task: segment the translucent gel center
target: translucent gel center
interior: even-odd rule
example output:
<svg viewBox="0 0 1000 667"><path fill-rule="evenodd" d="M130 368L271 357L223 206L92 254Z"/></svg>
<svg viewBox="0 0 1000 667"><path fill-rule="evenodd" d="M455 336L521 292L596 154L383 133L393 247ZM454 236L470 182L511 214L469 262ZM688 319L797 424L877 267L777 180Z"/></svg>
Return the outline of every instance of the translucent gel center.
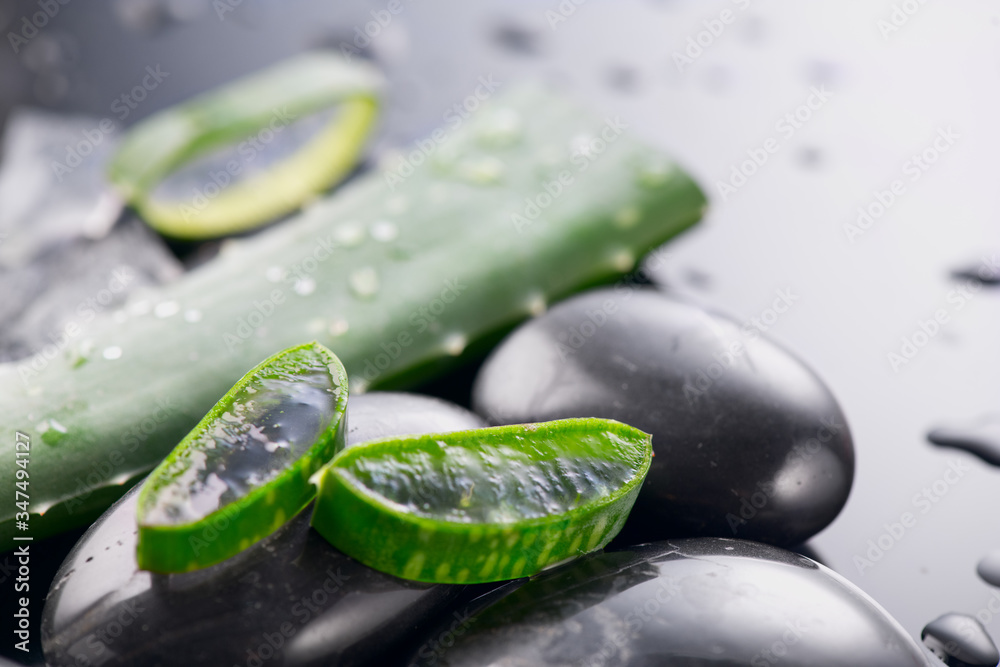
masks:
<svg viewBox="0 0 1000 667"><path fill-rule="evenodd" d="M586 437L592 439L588 447L574 447L572 453L560 453L556 448L533 443L528 448L518 443L506 444L466 442L450 444L443 440L423 444L418 448L358 458L344 471L355 483L364 486L407 511L433 519L455 522L512 523L520 520L563 513L613 493L635 477L636 462L608 456L614 449L608 446L606 438L616 438L606 433L602 438Z"/></svg>
<svg viewBox="0 0 1000 667"><path fill-rule="evenodd" d="M157 489L155 505L147 509L145 522L159 524L185 523L197 520L245 495L279 475L309 449L329 426L336 410L338 388L334 387L330 373L325 366L318 365L293 374L267 370L253 379L236 395L229 409L189 445L186 455L177 458L168 474L169 484Z"/></svg>

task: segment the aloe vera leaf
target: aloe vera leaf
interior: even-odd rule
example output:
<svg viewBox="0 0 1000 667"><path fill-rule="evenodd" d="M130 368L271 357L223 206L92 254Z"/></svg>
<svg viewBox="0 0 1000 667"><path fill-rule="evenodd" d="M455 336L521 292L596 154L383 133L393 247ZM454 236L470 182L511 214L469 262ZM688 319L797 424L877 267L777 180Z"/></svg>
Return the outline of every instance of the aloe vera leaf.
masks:
<svg viewBox="0 0 1000 667"><path fill-rule="evenodd" d="M649 435L619 422L600 419L569 419L543 423L495 427L461 432L377 440L345 450L317 474L319 488L311 524L337 548L368 566L402 578L435 583L465 583L497 581L532 575L550 565L602 548L621 530L653 457Z"/></svg>
<svg viewBox="0 0 1000 667"><path fill-rule="evenodd" d="M377 97L382 82L377 70L362 61L350 62L334 53L317 51L303 54L162 111L131 128L108 168L110 181L155 229L170 236L189 239L208 238L252 228L298 208L308 199L339 181L353 168L376 117ZM231 161L237 173L224 173L228 186L213 182L219 189L201 202L158 198L154 187L171 172L195 158L221 146L235 144L264 131L271 140L302 117L335 106L337 111L318 134L292 155L262 171L236 181L237 174L257 165L243 159ZM258 142L244 146L251 159L261 161L256 152L267 149Z"/></svg>
<svg viewBox="0 0 1000 667"><path fill-rule="evenodd" d="M424 165L391 188L382 172L359 178L289 221L245 240L231 242L217 258L163 288L134 296L122 314L100 313L54 358L0 365L0 461L14 461L15 430L31 438L32 535L51 534L91 520L126 490L126 484L152 469L245 371L263 358L306 339L316 339L336 353L348 370L353 394L368 388L400 386L448 367L459 356L471 356L545 304L573 292L621 276L637 258L698 221L706 200L696 184L665 155L624 132L580 171L570 154L583 136L599 134L607 123L562 97L529 87L500 96L445 139ZM524 210L526 198L536 199L562 170L574 178L533 223L517 230L511 215ZM15 535L13 506L0 505L0 537ZM14 489L13 465L0 465L0 491ZM483 179L483 165L501 168L492 179Z"/></svg>
<svg viewBox="0 0 1000 667"><path fill-rule="evenodd" d="M210 566L233 555L278 529L312 500L315 489L309 478L345 446L346 430L344 416L348 395L347 375L337 356L316 342L287 349L263 361L236 383L145 480L137 501L138 544L137 561L139 568L160 572L183 572Z"/></svg>

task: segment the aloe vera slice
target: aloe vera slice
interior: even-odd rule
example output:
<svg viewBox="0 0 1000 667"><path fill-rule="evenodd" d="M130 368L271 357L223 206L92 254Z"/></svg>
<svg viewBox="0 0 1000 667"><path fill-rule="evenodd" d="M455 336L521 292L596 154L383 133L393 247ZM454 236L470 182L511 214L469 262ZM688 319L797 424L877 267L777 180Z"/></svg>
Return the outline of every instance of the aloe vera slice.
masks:
<svg viewBox="0 0 1000 667"><path fill-rule="evenodd" d="M229 557L276 530L311 501L315 491L308 478L344 447L346 429L343 417L348 397L347 376L337 356L316 342L288 349L269 358L246 374L159 465L142 486L137 503L138 538L137 557L139 568L160 572L183 572L208 566Z"/></svg>
<svg viewBox="0 0 1000 667"><path fill-rule="evenodd" d="M294 210L344 177L353 168L375 118L381 78L375 69L360 61L352 63L329 51L304 54L158 113L130 129L109 168L110 181L155 229L170 236L188 239L208 238L252 228ZM240 144L230 160L222 159L214 170L205 169L200 188L191 188L187 198L163 198L155 188L160 181L189 161L226 145ZM271 143L294 123L335 106L336 113L324 115L325 126L289 156L260 170L261 153L272 150Z"/></svg>
<svg viewBox="0 0 1000 667"><path fill-rule="evenodd" d="M383 439L346 449L318 473L318 490L312 525L334 546L372 568L407 579L441 583L467 583L497 581L531 575L548 566L601 548L621 530L651 462L651 436L621 422L587 418L488 428L453 433Z"/></svg>

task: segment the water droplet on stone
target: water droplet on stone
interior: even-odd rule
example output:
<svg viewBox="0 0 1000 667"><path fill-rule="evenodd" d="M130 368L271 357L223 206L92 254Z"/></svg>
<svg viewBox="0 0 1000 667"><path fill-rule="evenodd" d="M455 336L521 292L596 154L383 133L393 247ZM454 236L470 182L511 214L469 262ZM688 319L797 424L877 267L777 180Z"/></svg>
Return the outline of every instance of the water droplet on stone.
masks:
<svg viewBox="0 0 1000 667"><path fill-rule="evenodd" d="M108 346L102 351L102 355L104 359L111 360L116 360L122 357L123 352L119 346Z"/></svg>
<svg viewBox="0 0 1000 667"><path fill-rule="evenodd" d="M921 633L921 638L926 647L947 665L960 665L964 667L995 667L1000 660L1000 654L988 633L974 617L957 613L946 613L925 626Z"/></svg>
<svg viewBox="0 0 1000 667"><path fill-rule="evenodd" d="M452 334L445 339L443 346L446 353L453 356L459 356L465 349L468 342L466 336L459 334Z"/></svg>
<svg viewBox="0 0 1000 667"><path fill-rule="evenodd" d="M932 429L927 436L928 440L935 445L963 450L980 458L985 462L995 466L1000 466L1000 414L988 414L974 421L966 426L949 426Z"/></svg>
<svg viewBox="0 0 1000 667"><path fill-rule="evenodd" d="M1000 587L1000 550L993 550L981 559L977 565L977 572L981 579L990 585Z"/></svg>
<svg viewBox="0 0 1000 667"><path fill-rule="evenodd" d="M180 311L180 305L175 301L165 301L165 302L158 303L154 309L154 315L158 318L166 318L174 315Z"/></svg>
<svg viewBox="0 0 1000 667"><path fill-rule="evenodd" d="M392 222L384 220L379 220L372 224L370 230L370 234L373 239L380 242L390 242L396 239L399 233L398 227Z"/></svg>
<svg viewBox="0 0 1000 667"><path fill-rule="evenodd" d="M184 312L184 320L190 323L196 323L202 320L202 314L200 310L194 309L190 309Z"/></svg>
<svg viewBox="0 0 1000 667"><path fill-rule="evenodd" d="M312 294L316 288L316 282L311 278L305 277L307 278L301 278L296 281L293 286L293 291L302 296L306 296Z"/></svg>
<svg viewBox="0 0 1000 667"><path fill-rule="evenodd" d="M375 269L371 267L363 267L352 272L349 277L349 286L353 294L360 298L372 298L378 291L380 286L378 275Z"/></svg>
<svg viewBox="0 0 1000 667"><path fill-rule="evenodd" d="M286 270L279 266L271 266L265 271L265 276L268 281L276 283L282 281L286 275Z"/></svg>
<svg viewBox="0 0 1000 667"><path fill-rule="evenodd" d="M341 224L335 229L333 234L334 238L341 246L349 248L358 246L363 242L365 235L365 229L359 222L352 221Z"/></svg>

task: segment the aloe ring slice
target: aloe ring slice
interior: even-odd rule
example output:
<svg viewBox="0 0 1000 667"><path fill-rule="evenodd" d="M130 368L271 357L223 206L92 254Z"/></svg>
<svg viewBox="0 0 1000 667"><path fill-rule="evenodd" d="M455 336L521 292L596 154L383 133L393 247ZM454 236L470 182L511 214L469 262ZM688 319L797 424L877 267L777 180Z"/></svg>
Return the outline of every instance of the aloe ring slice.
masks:
<svg viewBox="0 0 1000 667"><path fill-rule="evenodd" d="M130 129L109 168L109 179L124 198L157 230L172 237L191 239L207 238L246 230L290 212L342 179L354 166L375 119L382 78L374 67L360 60L350 62L335 53L319 51L303 54L157 113ZM156 189L164 178L193 160L209 154L216 156L210 167L197 168L176 196L165 196ZM293 133L316 127L320 128L288 156ZM231 152L219 156L225 146Z"/></svg>
<svg viewBox="0 0 1000 667"><path fill-rule="evenodd" d="M138 541L137 558L139 568L159 572L182 572L206 567L231 556L271 533L304 508L313 497L315 489L309 478L344 447L346 429L344 418L348 395L347 376L338 358L322 345L314 342L280 351L251 370L228 392L147 478L137 500Z"/></svg>
<svg viewBox="0 0 1000 667"><path fill-rule="evenodd" d="M622 528L651 462L651 436L628 425L604 419L569 419L537 424L505 426L443 434L382 439L348 448L320 471L312 525L337 548L370 567L405 579L442 583L490 582L530 575L546 567L603 547Z"/></svg>

